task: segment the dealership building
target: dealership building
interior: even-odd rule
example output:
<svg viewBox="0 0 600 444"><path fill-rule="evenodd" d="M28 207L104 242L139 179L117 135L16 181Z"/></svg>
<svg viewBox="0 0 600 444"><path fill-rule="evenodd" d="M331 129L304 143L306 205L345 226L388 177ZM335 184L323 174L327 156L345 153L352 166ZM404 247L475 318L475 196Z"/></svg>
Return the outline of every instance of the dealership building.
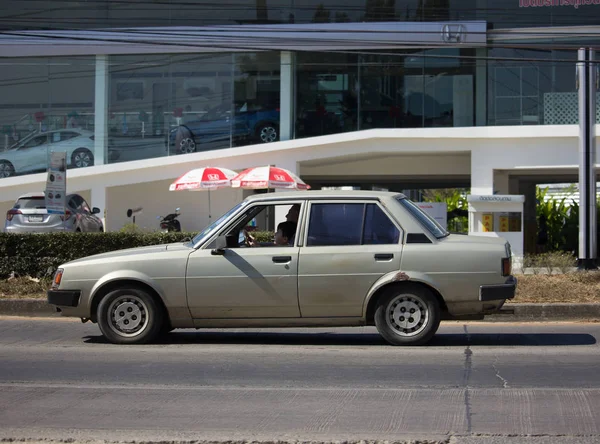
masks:
<svg viewBox="0 0 600 444"><path fill-rule="evenodd" d="M524 194L525 245L535 232L535 184L578 182L578 102L574 68L579 47L595 47L600 40L600 0L285 0L161 1L0 1L0 210L7 211L20 194L44 190L49 151L67 151L68 191L81 193L91 204L103 210L107 230L118 230L128 222L127 209L144 207L136 222L147 229L158 229L157 217L180 207L182 228L197 231L209 223L207 193L169 192L169 184L188 170L208 165L240 170L257 165L277 165L293 171L314 188L345 185L369 189L375 187L399 191L427 188L466 187L475 195ZM223 189L211 193L213 217L231 207L251 191Z"/></svg>

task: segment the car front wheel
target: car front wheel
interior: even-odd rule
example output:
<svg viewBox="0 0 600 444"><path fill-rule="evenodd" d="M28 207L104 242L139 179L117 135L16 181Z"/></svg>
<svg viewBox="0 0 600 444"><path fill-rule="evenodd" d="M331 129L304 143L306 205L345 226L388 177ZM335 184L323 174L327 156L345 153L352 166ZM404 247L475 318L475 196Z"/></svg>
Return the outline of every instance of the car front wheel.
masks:
<svg viewBox="0 0 600 444"><path fill-rule="evenodd" d="M162 310L148 292L138 288L121 288L113 291L104 296L98 305L97 314L98 324L103 335L111 342L117 344L144 344L152 341L160 334L163 323L163 315Z"/></svg>
<svg viewBox="0 0 600 444"><path fill-rule="evenodd" d="M0 178L4 178L9 177L15 175L15 169L13 165L8 161L6 161L2 160L1 162L0 160Z"/></svg>
<svg viewBox="0 0 600 444"><path fill-rule="evenodd" d="M375 324L382 337L392 345L421 345L427 343L435 334L439 326L441 314L440 305L435 296L426 288L415 284L393 287L384 293L377 304L375 315Z"/></svg>

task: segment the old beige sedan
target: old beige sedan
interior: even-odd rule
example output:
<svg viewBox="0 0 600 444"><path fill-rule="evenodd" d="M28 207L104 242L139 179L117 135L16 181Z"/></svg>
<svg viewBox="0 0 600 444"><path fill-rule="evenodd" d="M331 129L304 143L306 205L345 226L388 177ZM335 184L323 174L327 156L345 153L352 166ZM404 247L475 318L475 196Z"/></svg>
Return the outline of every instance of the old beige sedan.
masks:
<svg viewBox="0 0 600 444"><path fill-rule="evenodd" d="M402 194L364 191L308 191L254 195L244 200L188 242L123 250L88 257L64 264L57 271L47 300L64 315L98 323L103 335L111 342L125 344L150 342L162 333L176 328L317 327L375 325L385 340L394 345L418 345L428 342L438 329L441 319L480 319L499 310L507 299L515 297L516 280L511 275L511 247L504 239L450 234ZM252 239L250 227L279 232L274 243L260 244ZM280 225L287 218L293 223Z"/></svg>

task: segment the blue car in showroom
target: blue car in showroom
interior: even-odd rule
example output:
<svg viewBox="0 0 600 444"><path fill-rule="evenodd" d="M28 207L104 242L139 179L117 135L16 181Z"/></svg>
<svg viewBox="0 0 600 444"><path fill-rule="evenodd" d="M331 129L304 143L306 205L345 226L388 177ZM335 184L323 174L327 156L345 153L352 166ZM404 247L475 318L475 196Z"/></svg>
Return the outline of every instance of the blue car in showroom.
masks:
<svg viewBox="0 0 600 444"><path fill-rule="evenodd" d="M185 154L230 146L230 140L234 146L241 142L250 143L269 143L279 140L279 126L280 112L279 107L263 106L245 103L240 106L236 106L232 117L232 107L228 104L213 108L198 118L185 121L180 125L169 132L167 142L167 149L170 154Z"/></svg>

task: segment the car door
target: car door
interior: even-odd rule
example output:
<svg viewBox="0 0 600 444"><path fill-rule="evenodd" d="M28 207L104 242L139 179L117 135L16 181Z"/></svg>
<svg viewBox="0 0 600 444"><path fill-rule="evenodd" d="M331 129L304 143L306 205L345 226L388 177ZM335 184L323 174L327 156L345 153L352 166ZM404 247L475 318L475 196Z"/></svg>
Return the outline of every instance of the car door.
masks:
<svg viewBox="0 0 600 444"><path fill-rule="evenodd" d="M276 246L226 248L222 255L212 254L213 244L206 248L197 250L189 256L186 278L188 304L192 317L196 319L207 318L231 319L236 318L296 318L300 316L298 304L298 265L299 249L296 245ZM249 205L246 211L227 227L244 227L253 217L252 213L258 205ZM237 240L239 230L233 235ZM272 209L266 213L275 214Z"/></svg>
<svg viewBox="0 0 600 444"><path fill-rule="evenodd" d="M367 201L313 201L308 208L308 224L304 234L300 254L298 276L299 302L302 317L357 317L362 315L363 305L366 295L379 278L391 272L400 270L402 247L402 229L376 200Z"/></svg>
<svg viewBox="0 0 600 444"><path fill-rule="evenodd" d="M33 137L21 146L17 151L20 165L23 172L35 171L39 171L47 169L49 157L48 150L47 135L43 134Z"/></svg>

